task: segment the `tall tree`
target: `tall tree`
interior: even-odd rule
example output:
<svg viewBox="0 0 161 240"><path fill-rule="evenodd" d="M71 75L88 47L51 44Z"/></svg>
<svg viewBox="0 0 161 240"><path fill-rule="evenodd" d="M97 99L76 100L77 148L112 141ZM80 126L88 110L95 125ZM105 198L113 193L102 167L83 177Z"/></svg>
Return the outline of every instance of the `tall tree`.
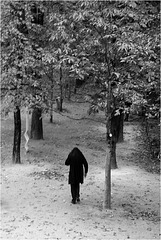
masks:
<svg viewBox="0 0 161 240"><path fill-rule="evenodd" d="M27 50L27 45L25 41L25 36L27 33L26 25L23 24L24 18L24 8L23 4L16 4L18 3L13 4L10 2L7 3L3 2L2 5L3 14L2 17L2 57L3 55L2 66L3 71L2 80L2 88L3 92L7 93L7 97L11 97L14 107L14 135L13 150L13 154L12 158L14 163L21 163L20 158L21 129L21 117L20 113L21 99L22 86L24 83L23 73L25 68L24 63L24 56Z"/></svg>
<svg viewBox="0 0 161 240"><path fill-rule="evenodd" d="M110 140L111 158L114 151L115 153L115 147L116 141L115 130L112 123L114 119L111 114L117 115L119 109L122 105L128 92L128 86L132 87L136 92L135 85L140 90L141 86L145 87L147 78L144 79L139 77L143 70L152 68L157 69L158 64L154 63L158 57L152 47L152 42L154 41L153 47L158 45L158 30L155 37L149 36L149 27L151 30L154 25L158 28L159 24L159 6L157 2L155 4L149 1L91 1L93 2L84 1L77 4L80 6L78 7L79 11L75 11L73 17L81 33L81 38L79 35L79 48L81 47L85 53L85 55L89 60L94 69L95 77L99 77L99 82L107 90L106 94L107 98L106 102L107 108L107 123L109 135L111 136ZM111 85L114 80L116 81L119 88L121 88L122 101L116 105L114 101ZM105 193L105 207L110 208L110 187L106 187L107 191ZM110 161L107 157L108 164L106 164L106 176L109 176ZM106 185L109 186L110 177L107 177ZM153 62L149 62L150 58ZM99 103L101 105L100 100Z"/></svg>
<svg viewBox="0 0 161 240"><path fill-rule="evenodd" d="M137 93L140 97L140 104L144 99L148 104L148 112L152 107L158 115L158 105L160 70L160 25L160 5L158 1L89 1L85 0L83 1L45 1L3 2L2 7L4 11L2 11L2 65L3 69L2 80L2 87L9 97L15 108L23 106L23 102L31 101L30 97L37 99L39 107L42 107L42 99L50 96L51 110L52 110L54 85L60 86L59 96L62 104L64 83L64 73L69 71L71 80L76 78L81 79L88 75L93 85L100 88L96 100L99 109L104 109L107 122L107 131L110 142L110 157L106 157L106 175L105 208L111 208L111 165L117 167L116 156L116 143L120 126L118 123L122 118L123 108L128 98L133 101ZM50 77L42 79L42 73L45 73ZM149 100L155 94L155 103ZM53 72L57 72L58 78L55 77Z"/></svg>
<svg viewBox="0 0 161 240"><path fill-rule="evenodd" d="M1 20L2 26L2 80L1 88L3 96L10 106L10 109L14 109L14 135L13 150L13 154L12 158L14 163L21 163L20 156L21 130L21 112L20 114L21 107L28 105L32 102L33 98L33 89L35 89L35 80L32 73L36 70L39 65L39 60L35 58L37 52L33 47L29 38L29 30L31 26L31 18L30 9L27 2L14 1L16 2L8 1L3 1L1 7L2 5L2 16Z"/></svg>
<svg viewBox="0 0 161 240"><path fill-rule="evenodd" d="M33 110L31 122L31 139L40 140L38 139L43 139L43 132L42 117L42 112L41 108L35 107Z"/></svg>

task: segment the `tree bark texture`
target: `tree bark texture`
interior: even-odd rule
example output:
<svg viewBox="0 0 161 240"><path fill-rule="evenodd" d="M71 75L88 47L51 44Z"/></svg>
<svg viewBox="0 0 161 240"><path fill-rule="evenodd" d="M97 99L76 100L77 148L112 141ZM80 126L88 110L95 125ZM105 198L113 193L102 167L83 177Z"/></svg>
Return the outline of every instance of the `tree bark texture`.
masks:
<svg viewBox="0 0 161 240"><path fill-rule="evenodd" d="M106 123L106 141L109 141L110 143L110 135L109 137L111 126L111 122L110 117L108 117Z"/></svg>
<svg viewBox="0 0 161 240"><path fill-rule="evenodd" d="M33 113L32 111L31 127L31 138L36 140L43 139L43 131L42 116L42 110L39 108L34 108Z"/></svg>
<svg viewBox="0 0 161 240"><path fill-rule="evenodd" d="M111 209L111 159L107 153L106 157L105 172L105 191L104 206L102 206L106 209Z"/></svg>
<svg viewBox="0 0 161 240"><path fill-rule="evenodd" d="M106 134L106 139L110 145L110 153L111 165L111 169L116 169L118 168L116 158L116 150L117 136L117 132L115 131L114 130L111 126L113 123L111 121L113 120L108 119L107 123L106 124L107 131ZM110 134L112 134L112 137L110 137Z"/></svg>
<svg viewBox="0 0 161 240"><path fill-rule="evenodd" d="M51 92L51 97L50 110L50 123L53 123L53 94Z"/></svg>
<svg viewBox="0 0 161 240"><path fill-rule="evenodd" d="M51 83L50 98L50 102L51 100L50 105L50 123L53 123L53 107L54 95L53 90L54 92L54 83L53 74L53 70L51 70L50 77Z"/></svg>
<svg viewBox="0 0 161 240"><path fill-rule="evenodd" d="M106 158L105 171L105 189L104 204L104 208L107 209L111 209L111 157L107 154ZM111 134L111 83L109 82L108 92L107 99L107 103L106 116L107 120L106 124L107 134L106 136L111 146L110 132ZM110 149L111 151L111 147L110 145ZM111 152L110 150L110 154L111 156Z"/></svg>
<svg viewBox="0 0 161 240"><path fill-rule="evenodd" d="M50 110L50 123L53 123L53 87L51 90L51 97Z"/></svg>
<svg viewBox="0 0 161 240"><path fill-rule="evenodd" d="M114 116L116 110L110 115L112 115L111 118L111 127L110 125L112 135L115 137L114 141L115 139L116 143L118 142L122 142L123 140L123 134L124 118L124 114L123 114L121 110L120 113L120 114L115 116L115 114Z"/></svg>
<svg viewBox="0 0 161 240"><path fill-rule="evenodd" d="M111 169L117 169L118 168L116 158L116 140L113 140L112 138L111 144L110 153L111 165Z"/></svg>
<svg viewBox="0 0 161 240"><path fill-rule="evenodd" d="M111 165L112 169L116 169L117 168L116 153L116 144L118 137L119 130L120 124L120 115L116 115L115 117L115 111L113 111L113 113L111 115L111 133L112 135L110 147L110 151Z"/></svg>
<svg viewBox="0 0 161 240"><path fill-rule="evenodd" d="M123 142L124 138L123 134L124 120L124 113L120 113L119 128L118 132L119 130L117 138L117 142Z"/></svg>
<svg viewBox="0 0 161 240"><path fill-rule="evenodd" d="M59 97L56 98L57 110L60 112L62 112L62 109L63 99Z"/></svg>
<svg viewBox="0 0 161 240"><path fill-rule="evenodd" d="M14 113L14 137L13 148L13 152L12 159L13 163L21 163L20 154L21 137L21 116L20 109L17 105L16 108L16 109Z"/></svg>
<svg viewBox="0 0 161 240"><path fill-rule="evenodd" d="M56 106L60 108L58 109L61 113L63 109L63 107L62 109L63 99L63 86L62 82L63 74L62 67L60 67L60 77L59 75L60 81L60 92L59 105Z"/></svg>

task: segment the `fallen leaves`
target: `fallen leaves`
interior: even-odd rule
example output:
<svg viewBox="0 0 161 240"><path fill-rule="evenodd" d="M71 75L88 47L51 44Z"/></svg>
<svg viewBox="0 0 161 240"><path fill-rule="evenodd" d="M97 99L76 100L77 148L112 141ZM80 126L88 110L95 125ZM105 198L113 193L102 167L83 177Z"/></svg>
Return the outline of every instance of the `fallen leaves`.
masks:
<svg viewBox="0 0 161 240"><path fill-rule="evenodd" d="M159 213L158 213L154 211L140 211L137 209L132 206L134 205L126 204L122 204L122 205L124 208L125 212L124 216L125 216L131 219L132 220L140 219L149 221L158 222L160 221Z"/></svg>
<svg viewBox="0 0 161 240"><path fill-rule="evenodd" d="M53 178L59 181L63 181L61 180L65 178L65 177L64 175L59 173L55 171L48 170L44 170L46 171L34 172L29 174L29 176L35 177L35 179L39 179L43 178L48 179L53 179Z"/></svg>
<svg viewBox="0 0 161 240"><path fill-rule="evenodd" d="M2 205L3 212L2 217L3 221L2 232L4 239L24 239L24 236L29 239L46 239L89 239L139 239L144 236L154 238L153 232L156 231L156 237L159 224L158 202L156 193L157 189L154 179L147 173L141 177L133 165L137 162L140 167L141 155L137 155L142 149L144 145L140 145L140 149L136 148L135 141L135 134L130 122L129 127L125 126L126 141L118 145L118 160L120 167L117 171L113 171L112 186L112 202L113 206L111 210L106 211L102 209L102 205L104 186L104 163L106 146L105 137L105 132L99 129L100 125L96 124L92 127L90 121L74 124L70 119L70 123L66 120L61 119L61 126L58 130L58 124L54 124L49 126L48 122L44 119L46 138L43 143L34 142L34 148L29 159L32 165L24 164L20 171L15 171L15 165L12 171L5 166L5 171L4 176L8 177L2 182L5 186L5 192L3 189L3 196L8 205ZM75 144L81 147L87 156L89 161L89 174L84 185L81 188L81 204L74 206L70 204L70 188L67 183L67 177L68 171L64 165L65 158L70 148ZM9 159L8 150L4 146L5 154L5 160ZM123 166L127 166L129 163L129 168L123 171ZM40 148L43 148L43 153L39 154ZM80 112L81 108L79 103L78 109ZM137 149L132 156L131 152ZM12 226L17 226L16 230ZM143 142L139 140L139 144ZM130 171L132 169L132 176Z"/></svg>

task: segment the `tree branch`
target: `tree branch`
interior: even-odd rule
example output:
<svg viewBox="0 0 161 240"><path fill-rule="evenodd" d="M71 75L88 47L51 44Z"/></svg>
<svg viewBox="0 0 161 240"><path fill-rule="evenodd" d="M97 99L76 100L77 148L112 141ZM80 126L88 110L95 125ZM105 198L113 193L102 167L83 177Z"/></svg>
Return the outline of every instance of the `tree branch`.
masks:
<svg viewBox="0 0 161 240"><path fill-rule="evenodd" d="M59 112L52 110L55 112L59 114L64 117L66 117L73 120L79 121L84 120L88 120L101 123L105 125L106 125L106 123L102 121L97 120L92 118L85 117L79 118L74 118L67 115L62 114Z"/></svg>

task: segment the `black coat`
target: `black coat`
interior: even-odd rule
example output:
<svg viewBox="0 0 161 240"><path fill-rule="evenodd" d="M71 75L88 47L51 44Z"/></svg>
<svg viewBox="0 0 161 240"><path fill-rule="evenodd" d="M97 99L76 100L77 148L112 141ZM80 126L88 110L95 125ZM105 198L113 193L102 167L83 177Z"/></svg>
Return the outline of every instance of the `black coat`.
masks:
<svg viewBox="0 0 161 240"><path fill-rule="evenodd" d="M85 174L87 174L88 170L88 164L83 154L78 148L74 148L69 154L67 160L65 161L65 165L70 166L69 175L69 179L68 183L71 184L83 183L83 165L85 169Z"/></svg>

